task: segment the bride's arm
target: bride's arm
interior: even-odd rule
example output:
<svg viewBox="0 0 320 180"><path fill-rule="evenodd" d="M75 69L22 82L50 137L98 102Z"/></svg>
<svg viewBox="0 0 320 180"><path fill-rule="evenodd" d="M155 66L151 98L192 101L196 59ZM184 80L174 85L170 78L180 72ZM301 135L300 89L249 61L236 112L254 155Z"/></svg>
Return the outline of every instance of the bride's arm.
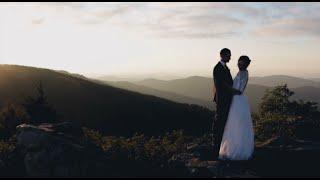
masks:
<svg viewBox="0 0 320 180"><path fill-rule="evenodd" d="M243 93L247 85L248 81L248 71L243 71L242 73L241 71L240 78L240 91Z"/></svg>

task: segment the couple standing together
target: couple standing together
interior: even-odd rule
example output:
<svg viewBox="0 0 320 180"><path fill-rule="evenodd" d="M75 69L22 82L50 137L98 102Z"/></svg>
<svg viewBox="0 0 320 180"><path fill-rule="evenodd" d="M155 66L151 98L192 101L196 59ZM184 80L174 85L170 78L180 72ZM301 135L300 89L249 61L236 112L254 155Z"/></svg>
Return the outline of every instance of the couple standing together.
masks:
<svg viewBox="0 0 320 180"><path fill-rule="evenodd" d="M247 160L251 158L254 150L254 135L251 114L248 99L243 93L248 82L248 72L247 68L249 67L251 61L248 56L241 56L238 61L238 65L239 71L233 81L227 64L230 60L231 56L231 50L225 48L220 51L221 59L214 68L213 73L215 89L214 101L216 102L216 117L214 121L214 158L222 160Z"/></svg>

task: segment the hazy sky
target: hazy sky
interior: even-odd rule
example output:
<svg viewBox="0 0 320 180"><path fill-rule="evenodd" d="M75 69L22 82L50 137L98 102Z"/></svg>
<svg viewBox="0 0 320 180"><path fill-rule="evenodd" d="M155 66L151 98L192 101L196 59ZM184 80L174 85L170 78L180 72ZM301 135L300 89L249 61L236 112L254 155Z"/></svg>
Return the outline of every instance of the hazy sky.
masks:
<svg viewBox="0 0 320 180"><path fill-rule="evenodd" d="M213 67L219 59L219 52L221 48L227 47L232 50L232 59L229 65L234 75L237 71L236 62L239 56L245 54L253 60L250 69L251 76L258 76L274 74L293 75L303 77L320 77L320 3L212 3L206 2L196 3L74 3L4 3L0 2L0 64L17 64L63 70L87 75L110 74L138 74L161 73L179 76L190 76L194 75L211 76Z"/></svg>

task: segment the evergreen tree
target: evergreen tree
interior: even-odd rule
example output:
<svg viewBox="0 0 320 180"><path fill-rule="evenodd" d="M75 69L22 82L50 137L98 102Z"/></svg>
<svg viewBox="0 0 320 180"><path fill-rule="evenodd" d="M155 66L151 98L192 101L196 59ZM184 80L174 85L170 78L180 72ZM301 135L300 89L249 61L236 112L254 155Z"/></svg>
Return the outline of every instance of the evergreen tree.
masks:
<svg viewBox="0 0 320 180"><path fill-rule="evenodd" d="M52 123L57 121L59 117L57 113L53 108L48 102L44 90L42 83L40 82L37 87L37 93L35 97L29 97L24 101L23 105L30 117L30 122L33 124L48 123Z"/></svg>

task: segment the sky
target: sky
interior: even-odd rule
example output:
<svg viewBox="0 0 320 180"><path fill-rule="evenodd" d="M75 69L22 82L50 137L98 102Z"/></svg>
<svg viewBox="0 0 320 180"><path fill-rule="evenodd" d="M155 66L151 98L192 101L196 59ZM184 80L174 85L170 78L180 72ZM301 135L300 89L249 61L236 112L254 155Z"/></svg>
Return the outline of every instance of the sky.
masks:
<svg viewBox="0 0 320 180"><path fill-rule="evenodd" d="M154 74L174 76L211 76L214 65L220 60L219 51L223 48L229 48L232 52L232 59L228 65L235 76L237 69L237 60L242 55L248 55L252 61L249 70L251 76L281 75L289 75L308 78L320 76L320 3L316 2L303 3L299 2L284 3L204 2L166 2L133 3L127 2L117 3L113 2L77 3L68 2L28 3L19 2L13 3L0 2L0 64L14 64L47 68L58 70L64 70L89 76L111 75L120 76L150 75Z"/></svg>

